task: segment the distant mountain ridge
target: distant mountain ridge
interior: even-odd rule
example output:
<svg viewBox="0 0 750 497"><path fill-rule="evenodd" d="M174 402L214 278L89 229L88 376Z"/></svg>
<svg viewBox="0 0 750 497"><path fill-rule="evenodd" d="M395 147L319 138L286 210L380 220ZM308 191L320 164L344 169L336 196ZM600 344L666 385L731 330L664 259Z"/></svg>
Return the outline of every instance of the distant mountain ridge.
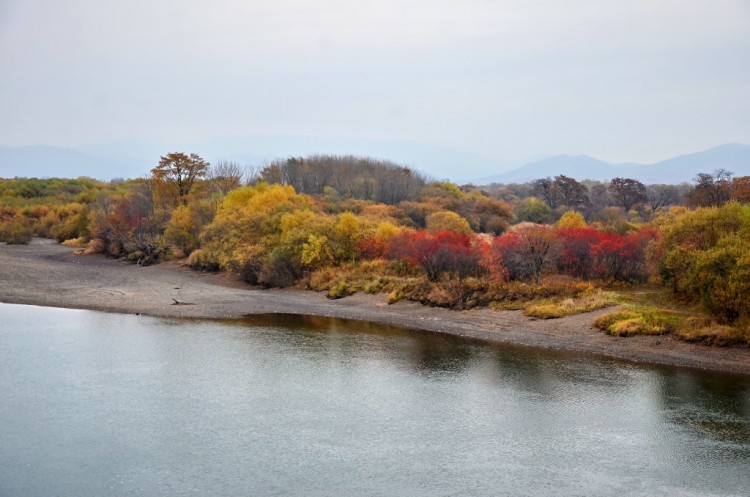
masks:
<svg viewBox="0 0 750 497"><path fill-rule="evenodd" d="M522 164L506 164L477 155L410 141L294 136L229 136L189 143L149 142L130 140L109 141L75 148L55 147L46 145L23 147L0 147L0 177L20 177L88 176L99 179L145 177L164 154L175 151L195 152L213 164L218 160L231 160L244 165L259 166L276 159L317 154L354 155L387 160L413 168L432 178L465 182L488 171L505 171Z"/></svg>
<svg viewBox="0 0 750 497"><path fill-rule="evenodd" d="M750 175L750 145L728 144L650 164L622 163L615 164L585 155L560 155L525 163L505 163L480 156L408 141L286 136L238 136L212 139L189 143L163 143L126 140L104 142L76 148L59 147L44 145L17 147L0 147L0 177L71 177L86 176L102 179L146 177L158 162L160 156L172 151L196 152L213 163L218 160L232 160L244 165L262 165L274 159L315 154L359 155L390 161L414 168L435 179L446 179L459 183L488 184L525 182L540 178L564 175L580 180L589 179L604 181L617 177L630 177L646 183L672 183L691 182L698 173L726 169L738 176Z"/></svg>
<svg viewBox="0 0 750 497"><path fill-rule="evenodd" d="M580 180L588 179L606 181L616 177L624 177L636 179L647 184L663 183L674 184L691 181L700 173L710 173L720 168L728 170L736 176L750 176L750 145L738 144L725 144L702 151L684 155L650 164L625 163L613 164L585 155L574 156L566 155L558 155L534 162L505 173L481 178L472 182L476 184L503 183L520 183L542 178L564 175Z"/></svg>
<svg viewBox="0 0 750 497"><path fill-rule="evenodd" d="M66 177L73 178L81 176L88 176L106 179L110 179L122 175L116 173L123 167L118 162L89 155L76 149L44 145L34 145L36 146L12 147L0 147L0 177Z"/></svg>

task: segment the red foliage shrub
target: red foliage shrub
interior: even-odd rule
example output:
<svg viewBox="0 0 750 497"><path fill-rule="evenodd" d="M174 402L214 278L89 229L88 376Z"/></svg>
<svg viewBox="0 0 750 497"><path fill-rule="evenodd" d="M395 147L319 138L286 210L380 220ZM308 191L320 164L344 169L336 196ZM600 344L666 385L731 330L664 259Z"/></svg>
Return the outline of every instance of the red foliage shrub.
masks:
<svg viewBox="0 0 750 497"><path fill-rule="evenodd" d="M410 233L402 233L391 240L387 251L390 258L397 259L422 268L431 281L437 281L441 275L450 273L456 275L460 278L479 274L482 269L479 263L480 259L479 251L475 247L470 236L448 231L443 231L432 234L422 231Z"/></svg>
<svg viewBox="0 0 750 497"><path fill-rule="evenodd" d="M643 229L639 231L623 235L616 233L604 232L600 233L597 243L591 246L591 253L593 257L595 276L602 279L621 281L644 281L648 278L645 251L647 244L656 237L656 231L651 229Z"/></svg>
<svg viewBox="0 0 750 497"><path fill-rule="evenodd" d="M369 238L359 242L357 249L360 258L363 259L370 260L382 258L386 256L388 252L388 245L380 239L374 238Z"/></svg>
<svg viewBox="0 0 750 497"><path fill-rule="evenodd" d="M492 249L495 253L497 258L506 272L507 279L512 281L521 280L533 280L538 283L541 275L554 259L558 249L557 231L549 226L531 223L523 223L493 240Z"/></svg>
<svg viewBox="0 0 750 497"><path fill-rule="evenodd" d="M558 271L562 273L581 278L588 279L592 277L594 270L594 257L592 253L592 246L596 245L600 240L602 233L595 228L591 227L559 229L559 238L561 245L561 250L557 263Z"/></svg>
<svg viewBox="0 0 750 497"><path fill-rule="evenodd" d="M491 250L493 254L496 265L502 272L503 279L514 281L525 279L531 276L531 271L529 266L525 262L523 240L516 234L511 231L495 238L491 245Z"/></svg>

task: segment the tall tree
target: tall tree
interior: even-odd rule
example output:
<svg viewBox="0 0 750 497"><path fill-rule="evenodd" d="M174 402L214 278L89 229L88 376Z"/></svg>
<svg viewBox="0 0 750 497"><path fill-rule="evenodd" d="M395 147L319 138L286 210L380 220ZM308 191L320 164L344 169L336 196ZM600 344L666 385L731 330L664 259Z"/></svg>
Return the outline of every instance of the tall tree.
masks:
<svg viewBox="0 0 750 497"><path fill-rule="evenodd" d="M611 204L611 197L606 184L598 182L589 181L587 185L588 193L588 197L590 201L590 204L586 210L587 214L587 217L591 217L596 213L605 208Z"/></svg>
<svg viewBox="0 0 750 497"><path fill-rule="evenodd" d="M554 261L559 244L557 236L557 230L550 226L531 223L520 223L493 240L493 249L501 255L501 263L507 270L510 279L530 279L539 284L542 271Z"/></svg>
<svg viewBox="0 0 750 497"><path fill-rule="evenodd" d="M548 177L548 178L537 179L532 182L532 190L535 196L544 201L551 209L555 209L559 205L560 199L560 191L555 181Z"/></svg>
<svg viewBox="0 0 750 497"><path fill-rule="evenodd" d="M713 174L705 173L699 173L695 179L695 186L689 197L690 204L697 206L721 206L729 200L731 195L731 187L732 173L724 169L716 169Z"/></svg>
<svg viewBox="0 0 750 497"><path fill-rule="evenodd" d="M614 203L622 208L627 212L637 205L644 203L647 199L646 188L640 181L628 178L614 178L608 187Z"/></svg>
<svg viewBox="0 0 750 497"><path fill-rule="evenodd" d="M245 172L241 166L235 162L223 160L221 160L209 168L206 175L212 187L223 195L227 194L228 192L241 186L245 175Z"/></svg>
<svg viewBox="0 0 750 497"><path fill-rule="evenodd" d="M680 197L679 189L675 185L661 184L647 186L647 204L653 214L658 212L668 206L679 203Z"/></svg>
<svg viewBox="0 0 750 497"><path fill-rule="evenodd" d="M742 202L746 203L750 202L750 176L743 176L741 177L737 177L732 180L731 189L731 195L733 199Z"/></svg>
<svg viewBox="0 0 750 497"><path fill-rule="evenodd" d="M558 195L560 201L560 205L562 205L581 210L587 206L590 202L587 193L587 189L583 184L572 178L563 175L555 176L554 182Z"/></svg>
<svg viewBox="0 0 750 497"><path fill-rule="evenodd" d="M152 178L174 184L176 187L179 198L185 203L186 196L190 193L196 179L204 177L208 172L210 164L195 153L187 154L180 152L174 152L161 157L158 165L151 170Z"/></svg>

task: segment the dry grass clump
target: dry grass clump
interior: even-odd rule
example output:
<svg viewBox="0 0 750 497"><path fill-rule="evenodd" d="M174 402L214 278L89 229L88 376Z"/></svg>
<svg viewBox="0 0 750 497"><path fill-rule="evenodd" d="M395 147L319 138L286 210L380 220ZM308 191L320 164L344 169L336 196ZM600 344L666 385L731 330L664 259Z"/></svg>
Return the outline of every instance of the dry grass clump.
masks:
<svg viewBox="0 0 750 497"><path fill-rule="evenodd" d="M106 243L102 240L97 238L92 238L88 243L83 253L87 255L101 253L105 252L106 247Z"/></svg>
<svg viewBox="0 0 750 497"><path fill-rule="evenodd" d="M330 299L337 299L345 297L352 294L345 281L341 281L336 284L330 287L327 293L327 297Z"/></svg>
<svg viewBox="0 0 750 497"><path fill-rule="evenodd" d="M524 309L532 302L538 306L529 314L547 318L557 317L595 310L612 304L613 299L608 293L595 290L591 283L559 278L545 280L538 284L519 282L501 282L486 278L469 277L460 279L454 275L445 275L440 281L434 282L418 271L397 262L381 260L372 260L321 269L310 274L303 283L306 288L326 292L330 299L340 298L359 292L374 294L384 293L388 295L388 303L394 303L403 300L415 301L427 305L463 310L488 306L500 309Z"/></svg>
<svg viewBox="0 0 750 497"><path fill-rule="evenodd" d="M499 283L493 286L491 298L496 302L509 301L522 301L526 302L534 300L556 298L575 298L592 293L595 289L592 283L580 281L552 278L542 280L540 284L536 284L521 282L511 282Z"/></svg>
<svg viewBox="0 0 750 497"><path fill-rule="evenodd" d="M398 268L393 267L389 262L382 260L374 260L353 264L347 264L337 267L327 267L312 273L301 283L308 288L317 291L327 291L330 298L338 298L358 292L373 294L392 292L401 282L403 278L398 275Z"/></svg>
<svg viewBox="0 0 750 497"><path fill-rule="evenodd" d="M617 311L599 317L594 323L595 326L609 335L621 337L626 337L638 335L662 335L668 332L668 328L665 323L648 315L643 314L633 311Z"/></svg>
<svg viewBox="0 0 750 497"><path fill-rule="evenodd" d="M750 328L747 324L740 326L726 326L718 324L715 320L704 316L697 316L663 308L634 305L621 310L606 314L600 317L595 321L594 326L613 336L658 335L669 334L677 338L689 342L724 346L735 345L746 346L750 345Z"/></svg>
<svg viewBox="0 0 750 497"><path fill-rule="evenodd" d="M167 261L178 261L183 260L187 258L187 256L184 251L180 247L172 246L167 249L162 257L162 260Z"/></svg>
<svg viewBox="0 0 750 497"><path fill-rule="evenodd" d="M68 239L61 242L61 245L68 247L75 248L83 248L87 246L87 239L82 236L78 238Z"/></svg>
<svg viewBox="0 0 750 497"><path fill-rule="evenodd" d="M220 268L218 263L213 260L203 249L197 249L189 254L184 264L185 265L196 270L207 271L218 271Z"/></svg>
<svg viewBox="0 0 750 497"><path fill-rule="evenodd" d="M524 311L525 315L541 319L551 319L590 312L608 307L614 305L616 301L616 297L613 293L600 290L596 290L589 293L573 298L566 298L551 302L544 302L532 303L525 306Z"/></svg>
<svg viewBox="0 0 750 497"><path fill-rule="evenodd" d="M400 279L388 295L388 303L392 304L402 300L408 300L420 302L426 304L430 303L427 296L432 286L429 282L426 277L413 277Z"/></svg>
<svg viewBox="0 0 750 497"><path fill-rule="evenodd" d="M746 346L750 345L750 326L746 323L739 325L731 326L720 325L710 319L704 318L690 318L685 320L679 328L673 333L679 338L689 342L723 346L736 345L741 345Z"/></svg>
<svg viewBox="0 0 750 497"><path fill-rule="evenodd" d="M594 326L604 331L609 335L622 337L640 335L662 335L674 331L679 318L673 313L664 310L656 309L643 308L641 309L628 309L612 312L599 317L594 323Z"/></svg>

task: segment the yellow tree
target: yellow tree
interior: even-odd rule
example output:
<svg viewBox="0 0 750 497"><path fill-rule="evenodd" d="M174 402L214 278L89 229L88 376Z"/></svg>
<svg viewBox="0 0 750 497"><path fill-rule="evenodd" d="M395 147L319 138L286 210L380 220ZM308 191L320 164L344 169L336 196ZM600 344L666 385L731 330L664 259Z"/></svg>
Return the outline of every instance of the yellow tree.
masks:
<svg viewBox="0 0 750 497"><path fill-rule="evenodd" d="M440 211L429 215L426 219L426 227L427 231L434 233L442 231L447 231L469 235L473 233L469 222L458 214L451 211Z"/></svg>
<svg viewBox="0 0 750 497"><path fill-rule="evenodd" d="M334 260L330 237L334 230L335 217L307 209L285 213L281 219L281 236L280 243L286 247L287 251L299 257L300 262L307 268L314 269L328 265L333 264Z"/></svg>
<svg viewBox="0 0 750 497"><path fill-rule="evenodd" d="M345 212L338 216L338 219L334 229L336 244L336 252L337 258L341 261L351 261L355 259L357 255L357 246L362 237L362 225L358 218L352 212Z"/></svg>
<svg viewBox="0 0 750 497"><path fill-rule="evenodd" d="M179 199L186 204L186 198L197 179L205 177L209 170L210 164L195 153L187 154L180 152L174 152L161 157L158 165L150 171L153 178L175 186Z"/></svg>
<svg viewBox="0 0 750 497"><path fill-rule="evenodd" d="M567 210L556 224L557 227L562 229L583 228L587 226L584 216L574 210Z"/></svg>
<svg viewBox="0 0 750 497"><path fill-rule="evenodd" d="M230 192L223 200L212 222L203 229L201 236L201 257L208 263L240 273L248 282L279 286L289 283L299 272L298 252L282 241L283 229L283 218L294 211L314 209L316 204L308 197L296 193L291 186L273 185L259 183L252 187L241 187ZM288 226L287 233L292 230Z"/></svg>

